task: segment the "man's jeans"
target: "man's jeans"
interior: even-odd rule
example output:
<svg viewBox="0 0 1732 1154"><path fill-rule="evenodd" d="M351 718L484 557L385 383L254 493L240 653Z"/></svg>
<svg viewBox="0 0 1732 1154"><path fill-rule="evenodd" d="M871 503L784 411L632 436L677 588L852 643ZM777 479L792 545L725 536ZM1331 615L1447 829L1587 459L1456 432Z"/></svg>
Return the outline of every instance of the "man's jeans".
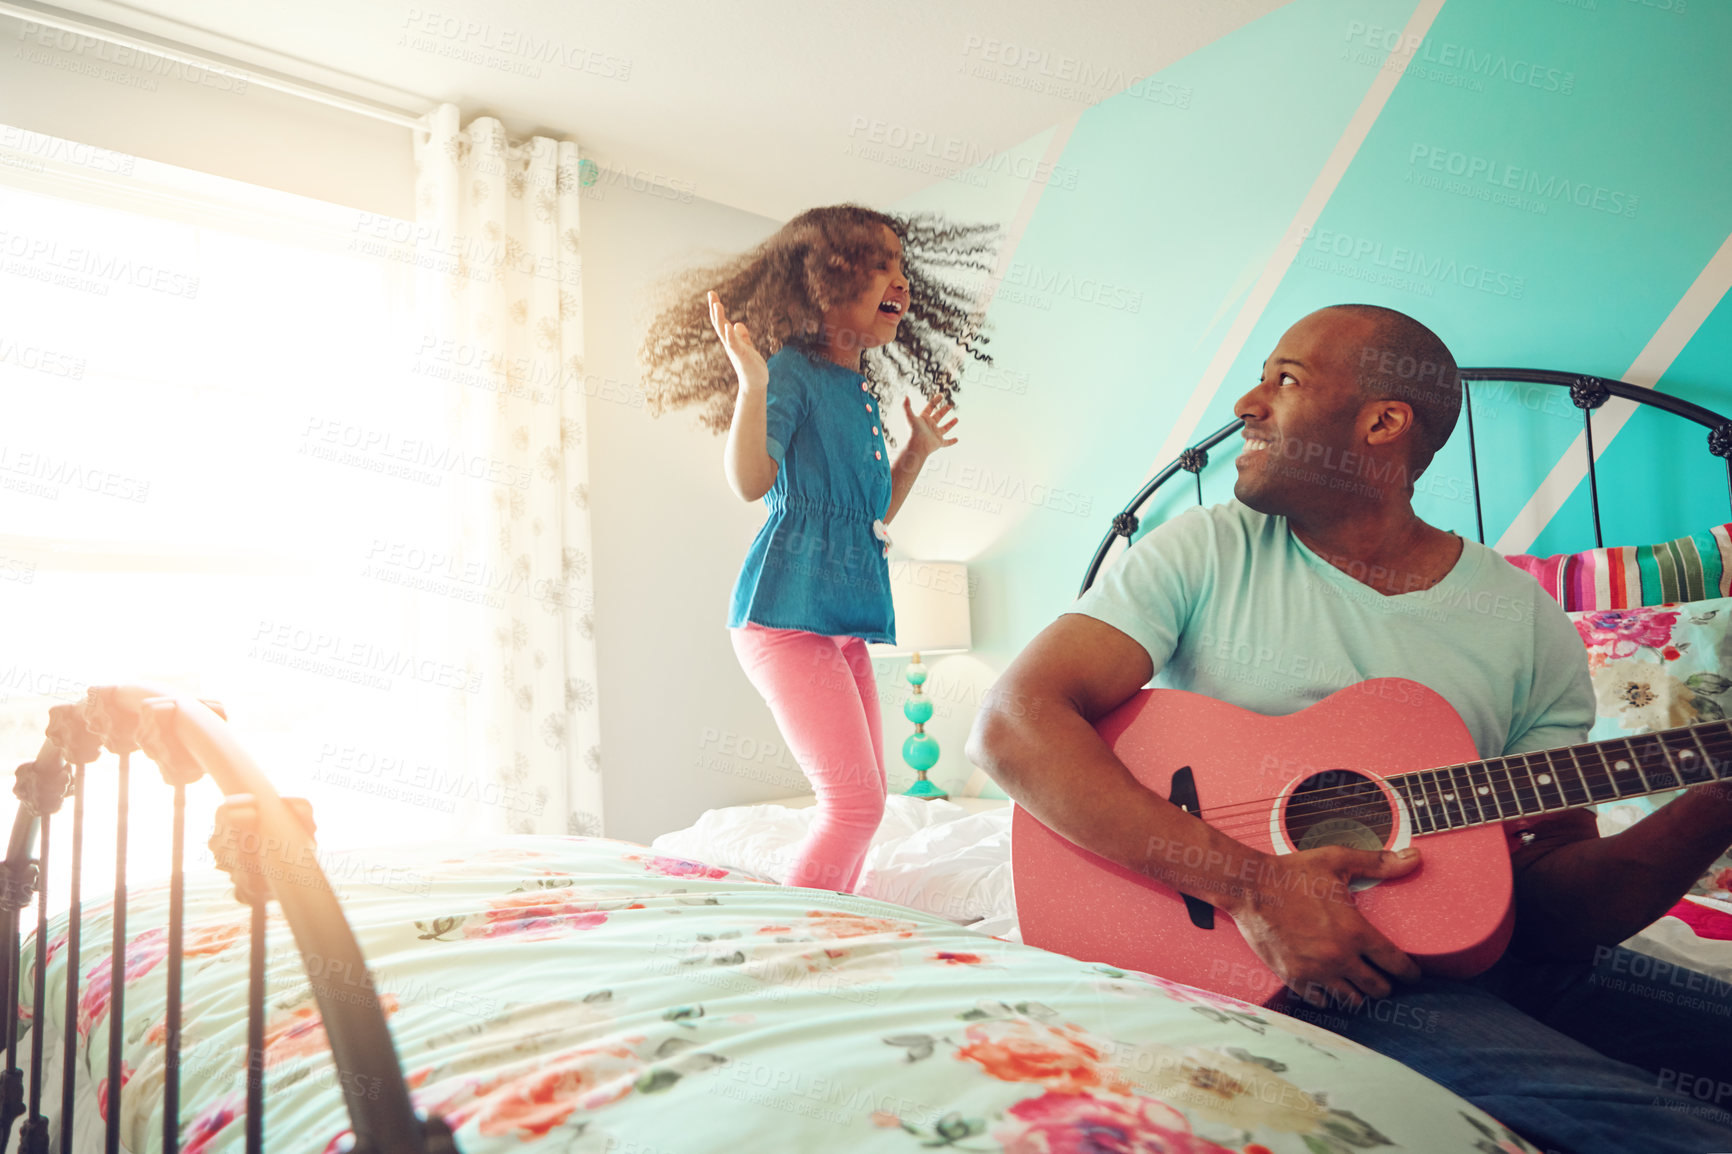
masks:
<svg viewBox="0 0 1732 1154"><path fill-rule="evenodd" d="M1467 1099L1549 1154L1713 1154L1732 1151L1732 985L1622 949L1605 949L1594 963L1526 962L1507 957L1490 972L1468 983L1426 979L1357 1009L1310 1007L1286 990L1273 1007L1315 1023L1402 1062Z"/></svg>

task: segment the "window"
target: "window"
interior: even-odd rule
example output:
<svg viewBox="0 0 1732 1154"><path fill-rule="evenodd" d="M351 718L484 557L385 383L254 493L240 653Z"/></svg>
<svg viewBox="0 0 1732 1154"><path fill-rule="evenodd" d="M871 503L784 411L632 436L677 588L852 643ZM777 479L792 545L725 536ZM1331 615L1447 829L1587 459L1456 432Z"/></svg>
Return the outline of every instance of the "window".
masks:
<svg viewBox="0 0 1732 1154"><path fill-rule="evenodd" d="M380 220L334 206L0 127L0 616L0 735L14 764L34 756L50 704L81 699L86 685L148 679L223 701L243 743L284 794L311 798L323 847L439 838L459 831L484 787L464 755L476 680L474 607L489 598L489 575L464 564L449 546L460 487L471 484L448 423L450 389L416 315L414 267L377 242ZM169 790L154 779L133 784L132 864L149 874L167 870ZM94 887L112 871L113 787L100 777L88 794L85 865ZM189 790L188 864L197 863L218 793L208 782ZM156 773L141 758L134 776Z"/></svg>

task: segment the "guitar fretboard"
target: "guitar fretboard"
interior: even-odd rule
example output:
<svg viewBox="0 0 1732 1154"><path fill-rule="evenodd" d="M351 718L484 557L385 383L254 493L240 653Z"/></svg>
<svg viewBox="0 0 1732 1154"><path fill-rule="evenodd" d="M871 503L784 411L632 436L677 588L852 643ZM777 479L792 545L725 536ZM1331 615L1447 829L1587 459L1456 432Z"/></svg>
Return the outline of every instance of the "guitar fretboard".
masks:
<svg viewBox="0 0 1732 1154"><path fill-rule="evenodd" d="M1623 739L1614 739L1390 776L1387 783L1405 799L1417 835L1532 816L1727 779L1732 773L1732 722L1715 721Z"/></svg>

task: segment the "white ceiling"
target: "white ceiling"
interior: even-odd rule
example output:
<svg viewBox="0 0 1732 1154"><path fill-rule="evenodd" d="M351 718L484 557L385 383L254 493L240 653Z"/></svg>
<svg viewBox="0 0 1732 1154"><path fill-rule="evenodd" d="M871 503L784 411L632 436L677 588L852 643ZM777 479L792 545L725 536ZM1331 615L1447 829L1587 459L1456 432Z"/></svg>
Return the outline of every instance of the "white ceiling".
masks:
<svg viewBox="0 0 1732 1154"><path fill-rule="evenodd" d="M821 0L644 0L604 3L592 0L419 0L414 4L356 0L60 0L59 7L418 112L438 102L455 101L466 115L495 114L514 132L576 137L601 164L707 199L783 220L806 206L849 200L885 206L973 160L1022 142L1286 2L1282 0L1104 0L1068 5L1032 0L934 1L873 9ZM876 135L880 154L925 166L925 171L847 153Z"/></svg>

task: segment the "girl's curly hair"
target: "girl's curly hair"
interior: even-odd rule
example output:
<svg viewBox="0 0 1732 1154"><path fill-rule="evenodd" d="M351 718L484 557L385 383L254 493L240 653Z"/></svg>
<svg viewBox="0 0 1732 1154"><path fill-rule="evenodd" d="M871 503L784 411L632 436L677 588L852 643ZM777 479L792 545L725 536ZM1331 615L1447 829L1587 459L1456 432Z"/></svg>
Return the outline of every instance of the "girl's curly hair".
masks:
<svg viewBox="0 0 1732 1154"><path fill-rule="evenodd" d="M793 218L772 237L743 255L677 275L660 286L656 310L639 352L650 413L699 405L702 426L723 433L731 423L737 390L736 374L710 322L705 291L716 290L731 321L744 321L765 359L787 344L818 355L822 313L856 299L879 260L887 256L879 225L887 226L899 237L911 300L893 343L864 351L860 368L881 405L892 385L912 388L930 399L953 403L965 357L989 365L975 292L944 275L990 274L1000 241L997 226L951 224L935 214L891 215L852 204L811 209Z"/></svg>

